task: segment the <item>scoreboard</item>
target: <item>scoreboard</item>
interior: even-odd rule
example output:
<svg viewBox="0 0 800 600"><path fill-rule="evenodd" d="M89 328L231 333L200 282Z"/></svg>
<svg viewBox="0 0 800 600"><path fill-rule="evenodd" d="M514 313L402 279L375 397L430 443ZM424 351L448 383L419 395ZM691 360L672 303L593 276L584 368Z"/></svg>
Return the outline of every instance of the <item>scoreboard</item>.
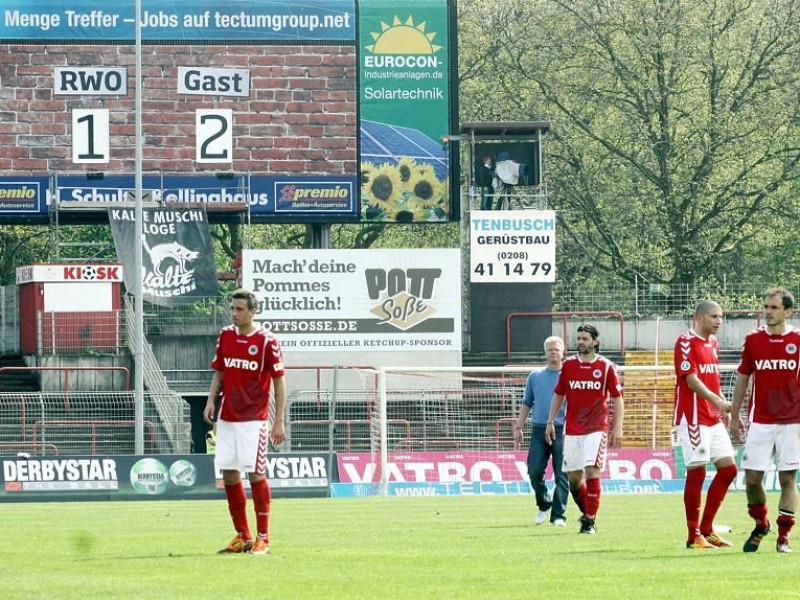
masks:
<svg viewBox="0 0 800 600"><path fill-rule="evenodd" d="M458 220L458 160L441 141L456 129L455 0L194 0L142 0L142 168L150 198L162 202L248 206L251 222L435 222ZM97 203L97 214L81 211L92 223L115 201L129 199L134 175L135 141L134 2L114 0L5 0L0 7L0 125L0 223L49 222L49 212L70 202Z"/></svg>

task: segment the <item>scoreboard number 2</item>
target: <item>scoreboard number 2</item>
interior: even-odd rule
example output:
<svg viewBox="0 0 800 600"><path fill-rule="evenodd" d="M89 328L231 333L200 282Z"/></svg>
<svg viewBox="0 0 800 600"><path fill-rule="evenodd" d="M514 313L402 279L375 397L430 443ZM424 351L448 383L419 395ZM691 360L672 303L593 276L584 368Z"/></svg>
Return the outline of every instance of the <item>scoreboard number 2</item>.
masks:
<svg viewBox="0 0 800 600"><path fill-rule="evenodd" d="M109 109L73 109L72 114L72 162L77 164L108 163L110 158L109 127Z"/></svg>
<svg viewBox="0 0 800 600"><path fill-rule="evenodd" d="M232 163L233 138L232 131L233 111L229 109L221 109L217 110L196 110L196 163Z"/></svg>

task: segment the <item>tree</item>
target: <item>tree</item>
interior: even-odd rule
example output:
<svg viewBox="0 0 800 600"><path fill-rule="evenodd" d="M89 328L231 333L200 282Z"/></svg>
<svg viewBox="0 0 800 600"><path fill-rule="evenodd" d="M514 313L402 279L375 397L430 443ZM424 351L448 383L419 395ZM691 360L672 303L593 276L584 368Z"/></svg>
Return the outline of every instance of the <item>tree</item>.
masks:
<svg viewBox="0 0 800 600"><path fill-rule="evenodd" d="M0 285L13 285L16 281L16 267L46 261L50 251L48 230L40 226L7 226L0 226Z"/></svg>
<svg viewBox="0 0 800 600"><path fill-rule="evenodd" d="M483 14L481 34L462 38L462 95L472 99L464 106L472 112L482 106L471 97L482 90L493 89L493 104L505 108L504 119L549 119L552 123L545 151L552 196L568 251L560 275L581 278L600 272L613 273L631 282L637 275L654 282L685 283L749 274L742 256L766 252L798 217L798 206L792 193L800 176L800 104L797 99L800 58L800 6L794 0L539 0L496 2L473 0L461 4L465 32ZM487 55L491 66L481 68L490 82L479 82L470 75ZM787 260L800 266L800 256L795 248ZM469 113L463 118L480 119L482 115Z"/></svg>

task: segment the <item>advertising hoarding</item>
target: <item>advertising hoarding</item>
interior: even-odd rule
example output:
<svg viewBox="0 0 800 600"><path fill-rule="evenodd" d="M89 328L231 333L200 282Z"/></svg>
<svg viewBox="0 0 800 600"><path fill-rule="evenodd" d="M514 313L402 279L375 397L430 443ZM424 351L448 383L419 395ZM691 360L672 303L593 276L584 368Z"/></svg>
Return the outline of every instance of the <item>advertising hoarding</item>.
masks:
<svg viewBox="0 0 800 600"><path fill-rule="evenodd" d="M276 334L284 348L316 351L343 350L362 352L427 350L461 351L461 310L460 251L453 249L380 250L249 250L243 251L243 284L257 295L259 306L256 319Z"/></svg>

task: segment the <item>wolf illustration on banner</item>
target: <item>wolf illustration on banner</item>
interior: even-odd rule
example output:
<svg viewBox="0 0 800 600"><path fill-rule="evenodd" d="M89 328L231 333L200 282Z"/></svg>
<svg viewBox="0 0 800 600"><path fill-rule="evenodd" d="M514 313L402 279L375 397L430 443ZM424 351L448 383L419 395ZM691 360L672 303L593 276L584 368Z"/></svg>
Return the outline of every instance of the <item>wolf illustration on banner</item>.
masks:
<svg viewBox="0 0 800 600"><path fill-rule="evenodd" d="M193 302L198 298L214 296L218 290L214 257L207 217L204 208L179 209L163 208L152 209L148 208L143 211L144 234L142 238L142 245L150 261L145 260L140 273L143 297L149 302L169 306ZM126 287L130 290L135 289L135 282L129 279L136 276L132 250L135 246L135 221L132 209L108 209L117 255L126 267L125 275Z"/></svg>
<svg viewBox="0 0 800 600"><path fill-rule="evenodd" d="M162 265L165 260L170 259L176 262L180 265L180 270L184 272L188 271L187 262L194 261L198 258L199 253L189 249L177 242L173 242L155 245L151 248L148 244L146 236L143 240L143 245L150 257L153 270L158 276L163 276Z"/></svg>

